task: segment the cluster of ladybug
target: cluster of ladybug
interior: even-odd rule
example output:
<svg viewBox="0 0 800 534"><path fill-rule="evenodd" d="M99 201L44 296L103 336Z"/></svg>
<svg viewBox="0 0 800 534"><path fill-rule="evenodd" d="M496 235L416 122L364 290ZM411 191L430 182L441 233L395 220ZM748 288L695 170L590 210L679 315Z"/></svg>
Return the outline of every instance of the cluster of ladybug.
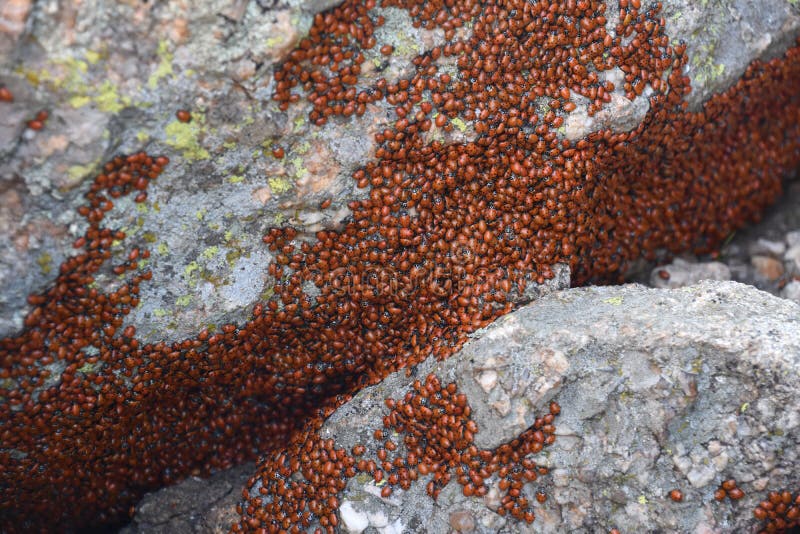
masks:
<svg viewBox="0 0 800 534"><path fill-rule="evenodd" d="M175 342L141 343L124 317L139 301L139 284L151 276L138 265L145 249L121 250L122 232L100 226L114 199L133 192L140 203L167 160L141 154L113 159L95 180L80 212L90 225L49 290L30 297L32 308L21 333L0 341L0 523L20 531L106 524L124 517L144 491L270 452L253 480L277 480L308 465L306 457L337 473L293 494L293 509L258 505L285 494L278 484L261 486L270 496L244 503L240 529L282 530L295 519L334 529L336 496L349 469L359 469L335 445L314 436L323 419L357 390L433 354L443 358L459 348L469 333L512 309L508 295L549 277L553 263L569 263L575 283L618 280L630 262L666 253L711 251L731 230L752 219L781 193L781 177L800 166L800 48L790 49L783 58L753 64L738 83L694 112L686 110L685 46L669 44L657 3L644 10L639 0L619 0L619 16L610 33L604 3L596 0L540 1L502 0L443 2L383 0L382 6L405 7L418 26L443 29L447 43L418 55L410 77L362 85L363 50L377 46L374 29L383 23L374 0L350 0L316 17L308 36L277 70L275 100L284 108L304 97L312 103L311 121L321 124L364 112L368 103L383 99L395 107L395 124L376 134L377 151L352 177L369 197L348 204L353 214L342 231L321 231L310 241L291 228L274 228L263 239L277 259L268 269L277 281L273 298L254 307L252 320ZM438 445L417 443L416 463L436 475L432 495L453 469L467 492L480 495L490 464L521 476L507 478L509 500L501 507L513 516L531 519L517 484L537 471L520 455L518 467L507 467L514 451L466 453L448 434L466 427L463 401L446 389L448 406L418 404L448 419ZM641 125L628 132L598 131L573 143L562 136L561 127L580 104L591 114L603 108L618 89L630 99L649 97L650 110ZM445 144L426 132L452 129L454 119L469 122L477 135L472 142ZM402 465L366 471L404 483L412 473L408 456ZM540 429L519 438L520 451L540 447ZM619 88L602 75L612 68L623 72ZM397 412L395 425L409 427L408 414ZM98 283L99 272L118 280L116 284ZM456 65L456 71L438 72L443 61ZM467 456L460 465L447 463L456 453ZM313 297L303 290L309 283L318 287ZM178 120L191 120L191 113L181 109Z"/></svg>

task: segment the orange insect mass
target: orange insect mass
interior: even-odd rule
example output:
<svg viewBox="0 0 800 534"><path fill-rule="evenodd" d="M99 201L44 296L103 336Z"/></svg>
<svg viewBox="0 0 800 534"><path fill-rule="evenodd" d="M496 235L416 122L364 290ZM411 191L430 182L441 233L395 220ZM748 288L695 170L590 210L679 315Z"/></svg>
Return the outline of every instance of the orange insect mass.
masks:
<svg viewBox="0 0 800 534"><path fill-rule="evenodd" d="M336 494L357 471L386 482L386 493L433 472L427 491L433 498L452 477L472 496L486 493L485 479L497 472L504 495L500 512L528 522L535 518L522 485L548 473L525 457L553 443L558 404L525 434L493 451L470 448L477 426L470 420L467 398L430 376L405 399L394 399L388 426L404 435L403 457L386 443L391 433L377 428L374 438L384 443L380 458L355 458L315 433L325 418L362 387L433 355L444 358L463 345L466 335L512 309L511 296L552 276L554 263L568 263L576 284L619 280L630 262L667 253L711 251L733 229L754 218L781 193L781 177L800 166L800 49L793 48L781 59L754 63L735 86L711 99L699 112L686 111L685 46L669 42L656 7L643 12L638 0L621 1L614 35L608 34L604 3L590 0L523 2L504 0L445 2L384 0L381 5L406 8L417 26L443 29L447 43L419 54L407 79L363 85L364 51L378 46L374 29L383 23L372 0L349 0L314 19L312 30L275 73L275 102L284 110L302 93L312 105L309 120L320 125L335 117L365 114L368 104L385 100L397 115L393 126L375 134L378 149L352 177L369 194L348 204L352 214L341 231L320 230L313 242L301 242L293 227L272 228L263 239L277 261L263 269L276 279L273 298L254 306L253 320L174 342L142 343L124 318L139 302L139 286L153 277L139 265L147 250L132 249L117 264L110 247L125 234L101 224L117 198L132 193L140 203L168 161L142 154L114 158L94 180L79 211L89 226L47 291L32 295L24 330L0 342L0 523L16 531L95 526L120 521L143 493L193 474L203 474L266 454L245 493L235 531L295 529L307 523L331 532L338 525ZM604 108L614 90L639 99L648 86L652 92L647 118L631 132L597 131L578 141L566 140L558 130L583 96L591 114ZM433 128L452 129L455 119L470 124L478 135L470 142L446 144L424 134ZM109 271L124 278L115 290L97 287L96 274ZM625 74L618 89L597 74L617 67ZM437 426L437 435L420 435L410 421ZM456 71L440 72L440 60L456 65ZM302 291L310 282L319 289L313 298ZM468 37L456 40L456 35L469 22ZM275 146L273 157L284 158L284 149Z"/></svg>

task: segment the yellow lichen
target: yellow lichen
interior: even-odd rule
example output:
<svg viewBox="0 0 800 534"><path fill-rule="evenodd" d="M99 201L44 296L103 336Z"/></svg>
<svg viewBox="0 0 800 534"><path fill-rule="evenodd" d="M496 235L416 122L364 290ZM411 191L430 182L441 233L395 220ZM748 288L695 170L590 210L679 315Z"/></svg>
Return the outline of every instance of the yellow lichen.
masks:
<svg viewBox="0 0 800 534"><path fill-rule="evenodd" d="M219 253L219 247L217 246L211 246L207 248L201 253L201 257L208 260L212 259L215 256Z"/></svg>
<svg viewBox="0 0 800 534"><path fill-rule="evenodd" d="M183 158L189 161L208 159L210 155L208 151L200 145L199 137L203 130L201 114L194 114L192 122L188 123L184 123L177 120L172 121L166 126L165 131L167 136L166 143L177 150L181 151Z"/></svg>
<svg viewBox="0 0 800 534"><path fill-rule="evenodd" d="M268 183L273 194L282 194L292 189L292 185L287 179L278 177L272 177L268 179Z"/></svg>
<svg viewBox="0 0 800 534"><path fill-rule="evenodd" d="M51 272L52 268L51 269L52 258L49 253L45 252L40 255L37 259L37 264L39 265L41 273L45 275L49 274Z"/></svg>
<svg viewBox="0 0 800 534"><path fill-rule="evenodd" d="M154 72L150 76L148 80L148 85L151 89L155 89L157 87L159 80L169 75L173 74L172 63L174 57L168 48L168 43L165 39L159 42L157 54L160 59L160 61Z"/></svg>

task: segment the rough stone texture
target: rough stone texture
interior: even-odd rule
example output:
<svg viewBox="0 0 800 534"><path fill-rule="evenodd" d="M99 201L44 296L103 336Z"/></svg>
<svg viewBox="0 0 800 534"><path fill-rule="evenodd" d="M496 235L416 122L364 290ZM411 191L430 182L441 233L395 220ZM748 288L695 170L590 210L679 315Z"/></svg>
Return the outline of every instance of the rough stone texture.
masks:
<svg viewBox="0 0 800 534"><path fill-rule="evenodd" d="M493 490L483 499L464 497L455 480L444 489L436 503L425 493L426 477L422 477L406 492L396 489L388 499L380 496L381 487L368 478L353 478L339 499L342 532L361 533L372 527L378 532L450 532L458 526L473 525L471 532L605 532L615 527L632 532L750 532L756 523L751 512L769 489L796 488L800 481L796 468L800 446L800 406L795 394L800 384L800 306L735 282L706 282L695 286L670 290L649 289L636 285L574 289L554 293L501 319L479 333L462 351L442 363L431 358L415 368L411 377L396 372L379 385L365 389L327 420L321 435L348 449L358 443L367 444L367 458L377 450L372 434L385 413L384 398L402 398L412 381L433 372L445 383L455 381L468 396L479 429L475 445L492 448L516 436L533 422L532 416L554 398L563 408L555 422L557 441L533 459L552 473L525 487L532 500L535 491L544 490L549 498L536 506L537 520L531 525L510 521L493 512ZM740 502L714 500L713 493L721 481L733 477L746 495ZM667 495L675 487L684 493L684 501L676 504ZM142 504L136 520L147 510ZM182 484L195 487L196 480Z"/></svg>
<svg viewBox="0 0 800 534"><path fill-rule="evenodd" d="M169 487L147 495L137 505L131 524L120 530L120 534L220 534L227 533L231 525L238 517L236 505L241 493L241 488L254 468L254 464L250 463L217 474L205 480L193 477L175 486Z"/></svg>
<svg viewBox="0 0 800 534"><path fill-rule="evenodd" d="M13 91L15 102L3 105L0 124L0 336L16 332L29 309L24 296L45 287L83 229L74 209L100 164L114 154L142 149L168 155L173 163L149 191L148 203L137 206L129 199L121 201L106 222L127 232L127 245L142 245L154 251L148 266L160 283L142 286L142 305L128 316L142 340L175 340L208 326L246 320L253 304L266 296L272 283L266 268L273 260L260 241L266 227L288 223L300 229L302 238L321 228L338 228L348 213L347 202L365 193L355 189L349 174L374 151L373 133L390 122L387 105L375 105L364 117L345 123L333 121L321 129L308 127L306 103L281 113L271 101L273 67L309 28L312 15L333 2L210 1L206 2L70 2L12 0L0 7L0 83ZM674 2L666 6L672 37L689 41L690 57L700 57L690 67L695 103L730 84L753 59L772 56L785 48L797 32L800 16L793 4L774 0L750 4L738 2L722 7L715 3ZM366 81L382 75L391 82L407 74L412 57L442 41L441 32L413 29L406 13L390 8L379 40L394 44L395 54L384 62L374 50L369 58L376 71L364 73ZM591 119L566 124L563 135L573 139L600 128L631 129L649 109L645 97L631 102L614 93L611 106ZM471 124L463 123L450 135L438 132L443 141L466 141L476 136ZM25 128L25 122L43 108L51 115L40 133ZM193 121L185 125L174 118L177 109L192 110ZM500 395L491 408L504 410L509 400ZM564 284L569 274L559 269L556 284ZM281 160L271 154L278 146L287 152ZM318 204L331 198L331 207L322 211ZM698 31L713 20L713 32ZM450 522L467 522L462 513Z"/></svg>
<svg viewBox="0 0 800 534"><path fill-rule="evenodd" d="M423 477L406 493L398 489L386 500L372 480L352 479L339 501L354 525L363 520L379 530L393 524L396 532L446 532L454 512L469 511L477 532L606 532L613 527L632 532L745 532L755 524L751 511L770 488L795 488L800 481L796 468L800 446L800 405L795 394L800 384L800 306L734 282L707 282L677 290L656 290L635 286L579 288L555 293L502 318L484 330L460 352L444 362L426 361L409 377L397 372L379 385L364 390L329 419L322 431L322 438L334 437L337 447L349 448L359 442L376 449L371 435L385 413L384 398L402 398L413 380L434 372L444 384L454 380L468 396L479 431L475 438L478 447L494 447L515 437L533 423L533 417L554 398L563 409L556 421L557 441L534 459L552 472L527 488L530 499L541 488L549 495L545 504L536 504L537 519L531 526L507 521L490 510L492 491L485 500L464 497L458 484L452 481L435 503L425 493ZM712 494L721 481L734 477L747 495L742 501L717 503ZM675 487L684 491L683 503L672 502L666 494Z"/></svg>
<svg viewBox="0 0 800 534"><path fill-rule="evenodd" d="M155 251L149 267L160 284L143 287L142 304L126 319L144 340L179 339L205 326L245 320L251 306L273 286L266 267L273 259L259 241L266 227L286 222L310 234L321 228L336 228L348 214L347 203L365 193L355 189L350 173L374 152L373 133L390 123L387 103L372 105L363 117L347 122L333 121L321 129L308 127L306 102L281 112L271 100L273 67L309 29L313 15L338 2L286 1L122 2L86 1L62 6L54 1L13 0L0 7L0 80L16 97L0 114L0 278L0 336L18 331L29 308L24 297L46 285L83 230L75 211L87 181L112 154L142 150L169 155L173 162L152 189L147 203L136 207L128 198L111 214L110 223L128 231L127 244L147 246ZM670 37L688 42L693 105L732 84L753 59L774 56L789 46L800 28L800 10L790 2L775 0L700 3L688 1L665 2L664 12ZM375 36L395 46L389 60L371 49L363 74L365 84L381 75L391 83L409 72L413 56L442 42L444 32L415 29L404 10L385 8L386 23ZM631 130L650 108L646 97L627 101L618 83L609 106L591 118L580 103L565 125L564 136L573 139L599 129ZM431 130L443 140L464 141L476 137L471 123L459 123L451 134ZM42 132L25 130L25 122L43 108L51 113ZM192 111L194 119L189 125L176 121L175 112L182 107ZM618 8L611 2L606 16L612 28ZM270 152L279 145L287 155L277 160ZM619 83L617 68L603 75ZM329 209L319 210L320 202L332 198Z"/></svg>

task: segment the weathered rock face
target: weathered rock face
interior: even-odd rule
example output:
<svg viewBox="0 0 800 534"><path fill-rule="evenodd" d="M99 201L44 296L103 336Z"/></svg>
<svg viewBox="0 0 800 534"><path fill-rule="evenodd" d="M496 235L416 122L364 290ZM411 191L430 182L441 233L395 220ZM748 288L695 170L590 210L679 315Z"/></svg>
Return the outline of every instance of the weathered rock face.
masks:
<svg viewBox="0 0 800 534"><path fill-rule="evenodd" d="M238 519L236 505L241 496L241 489L254 468L254 464L248 463L214 475L206 480L193 477L177 485L149 494L137 504L135 514L130 524L121 530L119 534L223 534L228 532L232 523Z"/></svg>
<svg viewBox="0 0 800 534"><path fill-rule="evenodd" d="M346 396L404 366L451 353L475 330L537 294L535 283L616 279L634 259L661 251L706 250L777 197L781 175L798 166L798 49L785 49L796 36L800 17L791 3L765 2L745 21L746 7L719 13L672 4L665 17L637 0L617 4L464 2L449 6L348 1L321 15L327 4L251 2L153 3L91 1L65 7L21 0L3 6L0 137L2 276L0 357L1 519L25 531L34 520L79 526L115 521L144 490L244 460L284 443L298 427L312 428ZM725 26L717 33L668 35L710 20ZM243 527L286 522L255 511ZM738 78L745 64L751 67L736 84L705 102L705 96ZM721 49L731 36L742 35L740 47ZM114 156L143 149L152 155ZM692 82L697 101L686 100Z"/></svg>
<svg viewBox="0 0 800 534"><path fill-rule="evenodd" d="M430 373L444 384L452 382L467 395L477 429L474 444L491 450L523 433L554 400L562 407L555 424L555 441L532 459L550 471L523 489L532 504L538 492L547 499L534 505L536 520L530 525L498 516L499 476L488 477L485 497L466 497L456 478L441 490L436 502L425 492L429 476L421 476L406 490L395 486L390 496L381 497L382 490L393 485L358 474L338 496L341 531L359 534L371 526L381 532L591 532L612 530L692 532L751 532L759 524L752 512L771 490L797 490L800 480L795 467L800 449L800 409L795 393L800 377L800 307L734 282L705 282L696 286L670 290L647 289L641 286L601 287L567 290L547 296L496 321L445 362L427 360L414 368L412 377L401 371L364 390L332 414L319 433L347 452L363 443L362 459L375 460L385 444L372 436L377 429L399 446L389 460L408 454L407 436L383 425L389 411L383 399L401 399ZM713 496L722 482L734 478L745 497L719 501ZM680 503L668 496L676 488L683 494ZM140 509L136 517L150 517L148 509ZM209 480L212 495L216 484Z"/></svg>
<svg viewBox="0 0 800 534"><path fill-rule="evenodd" d="M146 298L128 319L147 340L181 339L204 326L248 319L247 309L270 292L275 279L264 269L274 257L259 242L268 227L288 223L311 235L322 228L341 228L351 200L366 196L351 181L353 171L375 156L374 134L390 126L394 107L381 100L371 103L363 117L314 129L307 119L309 107L301 102L282 113L270 100L274 85L272 70L310 29L313 15L338 2L175 2L168 4L86 2L63 9L21 0L6 3L0 16L0 82L14 93L14 103L4 104L0 116L0 175L3 179L0 246L0 335L18 331L29 308L24 297L46 286L82 231L76 212L87 181L113 154L143 150L170 155L173 164L149 195L149 204L137 206L125 201L110 216L117 227L126 229L130 240L158 253L150 265L159 287L143 287ZM712 3L667 2L662 13L669 37L686 42L689 62L684 69L693 86L686 100L695 108L714 94L731 86L755 58L774 58L788 48L800 28L800 15L790 2L734 3L722 9ZM366 87L382 76L390 83L410 75L413 57L444 43L444 31L415 28L405 10L381 9L387 23L376 30L377 41L394 46L390 57L369 49L361 77ZM591 118L587 113L589 100L576 94L576 110L565 117L564 136L576 141L597 130L629 131L639 125L649 109L650 87L632 102L623 95L624 71L613 69L600 73L618 86L607 103ZM477 138L472 121L462 119L453 130L434 132L445 142L466 142ZM26 122L44 108L50 115L42 132L26 130ZM176 109L191 109L195 119L186 125L175 119ZM613 28L619 8L613 3L607 7L608 26ZM273 148L284 149L284 159L272 158ZM319 204L330 197L332 207L320 211Z"/></svg>
<svg viewBox="0 0 800 534"><path fill-rule="evenodd" d="M363 532L370 526L382 532L605 532L617 527L623 531L698 532L750 532L757 523L752 512L769 490L797 490L800 484L796 467L800 450L800 404L795 393L800 385L800 306L734 282L707 282L679 290L653 290L640 286L594 287L557 292L503 317L443 363L430 359L414 368L412 377L398 371L379 384L363 390L328 419L319 435L348 452L361 443L366 449L358 458L382 463L377 454L389 439L399 446L387 457L394 465L377 484L372 476L356 475L339 494L339 519L345 532ZM402 399L430 373L466 394L477 429L473 442L479 449L496 449L531 428L553 400L561 406L555 422L555 442L530 458L550 471L523 488L537 518L530 526L497 514L504 493L497 474L484 480L489 492L484 497L466 497L455 476L434 501L425 491L431 476L420 475L407 491L385 481L400 469L394 458L405 457L412 448L407 434L386 423L389 412L383 399ZM714 491L727 479L735 479L745 495L741 500L716 501ZM422 417L417 423L424 435L435 436L437 431ZM674 502L668 495L673 488L682 491L683 502ZM386 437L376 441L372 433L380 428ZM535 503L537 491L547 495L545 502ZM384 487L394 487L390 496L380 496ZM252 488L257 495L261 480Z"/></svg>

